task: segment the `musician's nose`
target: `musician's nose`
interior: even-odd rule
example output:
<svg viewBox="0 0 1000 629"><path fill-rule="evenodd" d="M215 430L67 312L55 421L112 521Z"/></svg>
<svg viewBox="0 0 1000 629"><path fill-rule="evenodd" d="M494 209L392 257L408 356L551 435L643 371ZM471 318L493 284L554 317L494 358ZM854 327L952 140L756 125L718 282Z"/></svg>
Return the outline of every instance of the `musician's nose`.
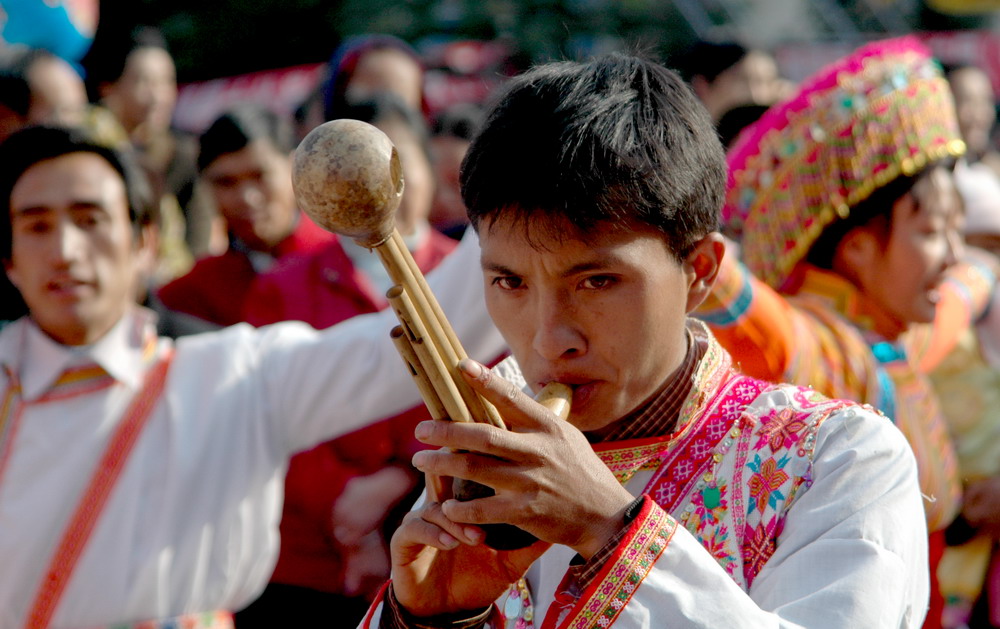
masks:
<svg viewBox="0 0 1000 629"><path fill-rule="evenodd" d="M541 357L552 361L576 357L585 354L587 347L586 338L576 316L577 310L570 299L556 292L555 294L539 295L534 301L532 312L534 331L532 342L533 348Z"/></svg>

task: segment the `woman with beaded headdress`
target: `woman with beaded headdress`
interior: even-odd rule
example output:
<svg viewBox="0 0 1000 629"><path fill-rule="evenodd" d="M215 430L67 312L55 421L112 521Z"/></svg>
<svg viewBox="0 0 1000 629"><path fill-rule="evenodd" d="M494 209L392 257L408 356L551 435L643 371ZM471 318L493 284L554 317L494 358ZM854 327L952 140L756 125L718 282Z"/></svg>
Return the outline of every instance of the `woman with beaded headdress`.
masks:
<svg viewBox="0 0 1000 629"><path fill-rule="evenodd" d="M958 226L962 209L949 168L964 151L949 87L928 50L913 37L868 44L804 82L796 95L771 109L735 141L727 155L730 171L724 215L742 239L743 265L729 259L701 314L748 375L811 385L825 394L859 400L877 407L906 434L917 458L930 538L932 573L944 545L943 531L960 509L961 491L952 444L925 374L946 354L961 333L987 306L995 276L992 260L963 261ZM926 626L940 626L940 597L933 596Z"/></svg>

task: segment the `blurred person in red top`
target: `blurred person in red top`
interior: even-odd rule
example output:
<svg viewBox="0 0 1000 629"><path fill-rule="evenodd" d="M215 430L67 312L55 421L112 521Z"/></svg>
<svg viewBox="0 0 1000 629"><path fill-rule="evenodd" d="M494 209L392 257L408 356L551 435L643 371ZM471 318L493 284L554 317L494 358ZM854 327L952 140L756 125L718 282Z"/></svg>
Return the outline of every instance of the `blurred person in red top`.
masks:
<svg viewBox="0 0 1000 629"><path fill-rule="evenodd" d="M413 437L414 426L429 416L422 406L294 456L286 478L286 499L281 525L281 550L272 581L260 599L235 617L238 628L271 627L289 619L289 613L303 619L335 618L337 626L352 626L360 621L372 597L389 573L387 539L404 510L394 516L394 507L407 507L421 479L408 461L421 446ZM393 284L375 254L346 238L340 237L315 253L290 258L257 279L246 303L246 320L258 326L283 320L300 320L322 329L356 315L380 310L387 305L383 294ZM428 218L435 187L426 128L420 115L391 93L378 93L372 99L342 108L343 117L372 123L387 135L399 152L405 186L395 223L423 273L433 269L457 244L430 227Z"/></svg>
<svg viewBox="0 0 1000 629"><path fill-rule="evenodd" d="M290 123L271 111L257 105L243 104L234 108L217 119L201 137L198 168L228 226L230 246L223 254L200 259L189 273L163 286L158 296L169 309L184 312L221 325L230 325L243 321L244 303L252 283L259 273L269 270L277 260L287 255L313 251L330 242L332 236L317 226L297 209L291 182L291 152L294 142Z"/></svg>

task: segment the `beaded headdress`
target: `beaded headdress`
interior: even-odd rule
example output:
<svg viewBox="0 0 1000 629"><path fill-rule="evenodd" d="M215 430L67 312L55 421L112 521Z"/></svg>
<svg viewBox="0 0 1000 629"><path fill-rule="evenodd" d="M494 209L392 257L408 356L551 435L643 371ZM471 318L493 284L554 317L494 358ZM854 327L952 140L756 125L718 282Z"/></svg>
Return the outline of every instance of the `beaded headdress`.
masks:
<svg viewBox="0 0 1000 629"><path fill-rule="evenodd" d="M793 97L771 108L755 123L742 132L728 153L729 180L722 218L742 234L744 258L750 270L773 287L780 288L826 227L839 218L847 218L852 208L898 176L915 174L933 161L964 154L951 93L939 66L925 46L911 36L868 44L805 81Z"/></svg>

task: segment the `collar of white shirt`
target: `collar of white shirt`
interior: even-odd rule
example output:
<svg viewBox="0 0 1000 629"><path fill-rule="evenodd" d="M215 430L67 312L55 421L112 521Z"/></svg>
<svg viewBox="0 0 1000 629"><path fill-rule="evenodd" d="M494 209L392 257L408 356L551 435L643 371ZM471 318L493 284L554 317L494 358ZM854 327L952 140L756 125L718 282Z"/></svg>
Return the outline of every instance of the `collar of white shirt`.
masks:
<svg viewBox="0 0 1000 629"><path fill-rule="evenodd" d="M116 380L133 389L138 389L142 381L144 341L156 330L152 327L156 315L137 306L129 312L106 334L93 344L82 346L68 346L60 344L44 333L30 317L24 317L4 327L0 334L0 362L20 376L23 399L33 400L49 389L56 380L67 368L93 363L97 364Z"/></svg>

